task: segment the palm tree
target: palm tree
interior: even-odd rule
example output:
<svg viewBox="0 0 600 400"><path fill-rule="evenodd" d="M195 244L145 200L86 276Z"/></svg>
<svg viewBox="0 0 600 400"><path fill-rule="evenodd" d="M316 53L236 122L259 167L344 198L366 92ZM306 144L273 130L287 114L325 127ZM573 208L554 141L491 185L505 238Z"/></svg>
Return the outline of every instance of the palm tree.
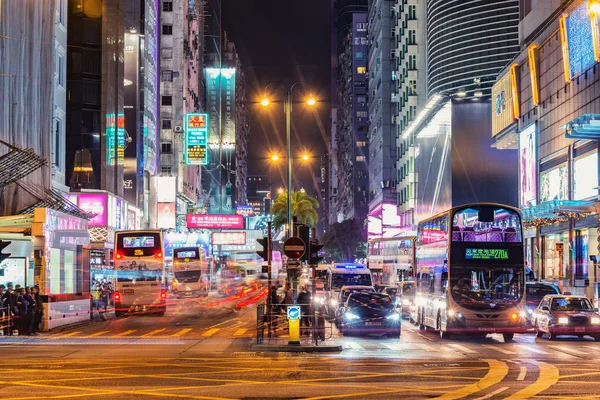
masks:
<svg viewBox="0 0 600 400"><path fill-rule="evenodd" d="M317 200L309 195L304 191L299 191L295 192L292 192L291 204L292 208L292 217L297 217L297 222L305 225L309 227L315 226L318 222L318 214L315 209L319 207L319 204ZM276 197L271 208L271 212L275 229L277 230L288 223L287 216L287 192L283 192Z"/></svg>

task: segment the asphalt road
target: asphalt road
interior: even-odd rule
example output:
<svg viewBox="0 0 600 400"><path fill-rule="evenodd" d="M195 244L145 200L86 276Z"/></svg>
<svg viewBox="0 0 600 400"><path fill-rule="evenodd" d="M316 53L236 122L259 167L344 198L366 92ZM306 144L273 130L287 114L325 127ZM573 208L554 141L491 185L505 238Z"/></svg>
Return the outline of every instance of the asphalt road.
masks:
<svg viewBox="0 0 600 400"><path fill-rule="evenodd" d="M328 332L328 342L341 344L344 349L340 354L318 355L302 353L263 353L250 351L248 347L255 335L255 307L237 310L234 304L221 304L212 300L170 300L168 313L163 317L137 316L120 319L98 320L94 323L32 337L0 338L0 352L3 361L0 367L0 399L98 398L107 399L183 398L197 399L332 398L416 399L425 398L459 399L515 399L600 398L600 344L590 339L579 340L575 338L551 341L530 335L516 335L513 342L505 343L499 334L483 339L457 338L443 341L433 332L420 332L404 320L401 340L373 337L341 337L334 331Z"/></svg>

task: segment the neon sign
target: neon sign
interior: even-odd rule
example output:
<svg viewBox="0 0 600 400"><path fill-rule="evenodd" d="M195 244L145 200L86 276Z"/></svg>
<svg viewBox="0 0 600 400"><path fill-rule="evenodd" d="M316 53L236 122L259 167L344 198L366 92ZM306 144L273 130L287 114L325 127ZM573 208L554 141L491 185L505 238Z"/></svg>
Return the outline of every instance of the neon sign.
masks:
<svg viewBox="0 0 600 400"><path fill-rule="evenodd" d="M480 249L466 248L465 259L482 260L506 260L509 258L507 249Z"/></svg>
<svg viewBox="0 0 600 400"><path fill-rule="evenodd" d="M185 141L186 145L185 150L186 157L185 157L187 165L207 165L208 163L207 141L208 135L208 114L186 114L186 137Z"/></svg>

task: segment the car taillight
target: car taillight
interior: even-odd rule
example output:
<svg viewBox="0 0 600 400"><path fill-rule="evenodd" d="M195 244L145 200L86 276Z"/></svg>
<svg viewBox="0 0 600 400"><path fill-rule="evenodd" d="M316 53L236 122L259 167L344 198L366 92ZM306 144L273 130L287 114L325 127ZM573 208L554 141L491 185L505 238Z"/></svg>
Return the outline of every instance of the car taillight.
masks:
<svg viewBox="0 0 600 400"><path fill-rule="evenodd" d="M120 293L118 292L116 292L114 296L115 296L115 300L120 300Z"/></svg>
<svg viewBox="0 0 600 400"><path fill-rule="evenodd" d="M156 254L155 253L155 257L160 258L162 257L162 253L160 252Z"/></svg>
<svg viewBox="0 0 600 400"><path fill-rule="evenodd" d="M120 259L122 257L121 254L117 253L116 252L115 258Z"/></svg>
<svg viewBox="0 0 600 400"><path fill-rule="evenodd" d="M163 299L164 299L168 296L167 295L166 291L161 291L160 297Z"/></svg>
<svg viewBox="0 0 600 400"><path fill-rule="evenodd" d="M518 319L519 315L520 314L514 313L511 314L511 319L516 320Z"/></svg>

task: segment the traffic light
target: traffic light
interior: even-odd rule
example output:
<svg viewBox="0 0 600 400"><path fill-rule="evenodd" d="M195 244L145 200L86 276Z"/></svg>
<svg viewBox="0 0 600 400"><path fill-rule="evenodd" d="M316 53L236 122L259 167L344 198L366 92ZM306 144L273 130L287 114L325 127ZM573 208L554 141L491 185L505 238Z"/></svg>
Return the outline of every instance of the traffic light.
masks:
<svg viewBox="0 0 600 400"><path fill-rule="evenodd" d="M309 257L308 261L310 265L316 265L324 259L318 255L319 251L324 247L323 245L318 243L318 241L314 240L316 241L311 241L309 247Z"/></svg>
<svg viewBox="0 0 600 400"><path fill-rule="evenodd" d="M261 239L257 239L257 242L264 248L261 250L257 250L256 253L262 258L266 261L268 262L271 254L270 244L269 239L268 237L265 237Z"/></svg>
<svg viewBox="0 0 600 400"><path fill-rule="evenodd" d="M11 253L3 253L3 251L7 246L11 244L11 241L8 241L0 240L0 262L4 262L3 261L11 256Z"/></svg>

